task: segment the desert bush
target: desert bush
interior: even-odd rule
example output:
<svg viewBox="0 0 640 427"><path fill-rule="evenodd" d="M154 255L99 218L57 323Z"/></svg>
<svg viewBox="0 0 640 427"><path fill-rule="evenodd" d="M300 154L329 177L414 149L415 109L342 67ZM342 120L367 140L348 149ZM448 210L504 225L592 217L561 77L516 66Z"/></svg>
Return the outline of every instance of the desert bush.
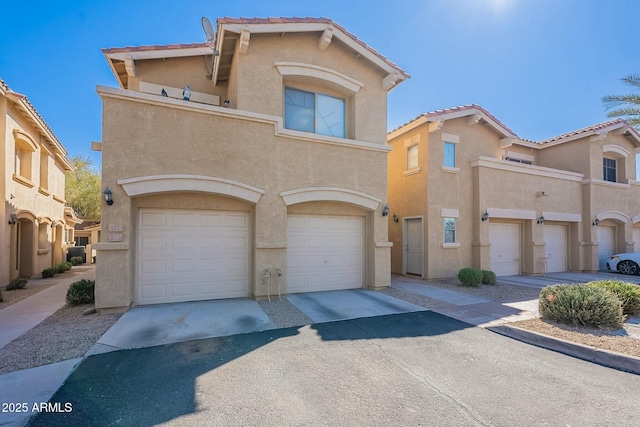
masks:
<svg viewBox="0 0 640 427"><path fill-rule="evenodd" d="M483 277L482 278L482 282L483 284L494 285L496 284L496 275L493 271L487 270L481 270L482 272Z"/></svg>
<svg viewBox="0 0 640 427"><path fill-rule="evenodd" d="M67 271L71 269L72 265L70 262L63 262L59 264L56 267L58 273L62 273Z"/></svg>
<svg viewBox="0 0 640 427"><path fill-rule="evenodd" d="M49 267L51 268L47 268L42 271L42 276L43 278L47 278L54 277L58 272L58 271L57 267Z"/></svg>
<svg viewBox="0 0 640 427"><path fill-rule="evenodd" d="M75 256L70 258L71 263L73 266L77 266L82 264L83 262L83 258L79 256Z"/></svg>
<svg viewBox="0 0 640 427"><path fill-rule="evenodd" d="M6 290L14 290L21 289L25 288L26 285L28 280L25 278L15 278L6 286Z"/></svg>
<svg viewBox="0 0 640 427"><path fill-rule="evenodd" d="M67 292L66 299L67 303L71 305L75 305L86 304L95 302L95 296L94 292L95 286L95 281L92 280L82 279L71 284Z"/></svg>
<svg viewBox="0 0 640 427"><path fill-rule="evenodd" d="M624 321L622 305L616 295L605 289L594 286L580 285L554 285L541 289L539 300L539 311L542 317L568 325L594 327L620 327Z"/></svg>
<svg viewBox="0 0 640 427"><path fill-rule="evenodd" d="M640 286L632 283L625 282L618 280L601 280L597 281L589 282L588 285L606 289L615 294L622 304L623 314L630 316L634 316L640 314Z"/></svg>
<svg viewBox="0 0 640 427"><path fill-rule="evenodd" d="M457 273L457 277L464 286L470 286L475 287L482 283L483 279L483 274L481 270L474 269L470 268L463 268Z"/></svg>

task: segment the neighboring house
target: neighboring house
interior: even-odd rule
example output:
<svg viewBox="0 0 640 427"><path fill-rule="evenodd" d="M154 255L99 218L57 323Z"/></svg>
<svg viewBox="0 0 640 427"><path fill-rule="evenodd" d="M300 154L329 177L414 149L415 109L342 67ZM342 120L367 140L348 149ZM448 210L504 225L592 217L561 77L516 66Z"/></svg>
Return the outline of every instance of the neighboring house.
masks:
<svg viewBox="0 0 640 427"><path fill-rule="evenodd" d="M93 263L93 256L96 256L96 251L92 249L94 244L100 241L101 227L100 222L90 221L84 221L81 223L75 225L75 237L74 239L76 247L85 247L86 263Z"/></svg>
<svg viewBox="0 0 640 427"><path fill-rule="evenodd" d="M94 246L97 251L96 306L101 312L123 310L133 305L241 297L265 297L269 294L389 286L390 280L387 218L382 216L387 200L387 93L409 75L328 18L224 19L217 20L216 55L208 44L130 47L102 50L121 87L96 89L103 101L103 141L94 148L102 151L102 184L112 192L113 205L102 205L102 241ZM190 86L190 101L183 100L183 87Z"/></svg>
<svg viewBox="0 0 640 427"><path fill-rule="evenodd" d="M597 271L614 252L632 251L640 246L640 185L636 180L636 153L640 144L640 134L622 120L615 120L582 129L540 142L524 141L480 106L470 105L423 114L387 135L392 149L389 155L389 201L390 209L389 236L392 243L392 272L430 278L453 277L463 266L494 270L497 275L536 275L564 271Z"/></svg>
<svg viewBox="0 0 640 427"><path fill-rule="evenodd" d="M32 277L46 268L63 261L68 232L75 222L73 212L65 207L65 172L73 169L67 157L67 152L44 120L25 96L14 92L0 78L0 168L0 195L4 201L4 206L0 211L0 286L4 286L17 277Z"/></svg>

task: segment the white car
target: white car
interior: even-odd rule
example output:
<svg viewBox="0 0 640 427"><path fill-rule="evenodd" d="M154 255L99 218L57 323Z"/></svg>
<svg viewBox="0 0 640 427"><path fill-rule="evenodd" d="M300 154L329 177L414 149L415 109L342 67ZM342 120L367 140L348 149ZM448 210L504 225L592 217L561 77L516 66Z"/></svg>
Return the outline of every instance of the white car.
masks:
<svg viewBox="0 0 640 427"><path fill-rule="evenodd" d="M625 253L617 254L613 255L606 265L608 270L617 271L623 274L630 275L636 275L640 274L640 252L636 252L632 253Z"/></svg>

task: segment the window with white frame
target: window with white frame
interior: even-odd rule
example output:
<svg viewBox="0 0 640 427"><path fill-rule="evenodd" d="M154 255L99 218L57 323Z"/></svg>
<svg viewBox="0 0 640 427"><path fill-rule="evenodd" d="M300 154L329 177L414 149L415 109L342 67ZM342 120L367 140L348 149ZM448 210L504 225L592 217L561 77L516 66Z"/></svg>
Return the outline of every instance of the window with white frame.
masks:
<svg viewBox="0 0 640 427"><path fill-rule="evenodd" d="M617 182L616 177L616 160L611 158L603 157L603 180L611 182Z"/></svg>
<svg viewBox="0 0 640 427"><path fill-rule="evenodd" d="M452 167L452 168L456 167L456 144L449 142L444 142L444 153L443 166L448 167Z"/></svg>
<svg viewBox="0 0 640 427"><path fill-rule="evenodd" d="M444 243L456 243L456 218L446 217L444 219Z"/></svg>
<svg viewBox="0 0 640 427"><path fill-rule="evenodd" d="M284 124L285 128L329 136L345 138L345 100L331 96L318 93L309 92L291 88L285 88Z"/></svg>

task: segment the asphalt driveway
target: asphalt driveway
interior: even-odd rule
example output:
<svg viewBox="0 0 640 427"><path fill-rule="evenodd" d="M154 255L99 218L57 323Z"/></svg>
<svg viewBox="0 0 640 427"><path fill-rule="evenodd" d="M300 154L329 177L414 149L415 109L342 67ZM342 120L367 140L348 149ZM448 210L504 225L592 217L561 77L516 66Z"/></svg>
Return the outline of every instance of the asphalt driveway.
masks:
<svg viewBox="0 0 640 427"><path fill-rule="evenodd" d="M596 365L518 342L432 312L423 311L324 323L296 328L280 329L89 356L49 401L72 408L70 412L42 412L31 422L31 426L107 425L130 426L172 425L181 426L224 425L429 425L451 426L476 425L614 425L638 425L637 397L640 393L640 377Z"/></svg>

